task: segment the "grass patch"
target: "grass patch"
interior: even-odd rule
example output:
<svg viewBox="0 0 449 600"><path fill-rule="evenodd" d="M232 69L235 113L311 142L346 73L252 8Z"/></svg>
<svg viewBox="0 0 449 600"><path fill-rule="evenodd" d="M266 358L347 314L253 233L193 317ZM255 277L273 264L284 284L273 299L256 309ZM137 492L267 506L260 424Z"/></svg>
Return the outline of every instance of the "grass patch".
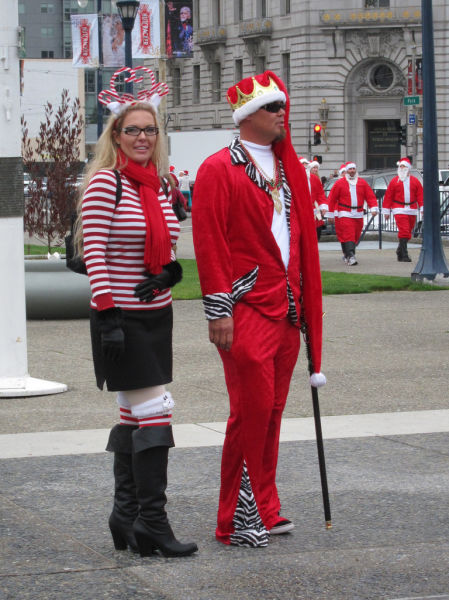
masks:
<svg viewBox="0 0 449 600"><path fill-rule="evenodd" d="M433 291L448 290L449 286L437 286L412 282L410 278L406 277L322 271L323 295L358 294L387 291ZM174 300L189 300L202 298L198 275L197 265L195 259L178 259L183 268L183 280L173 288L172 292ZM34 245L25 245L25 254L36 255L47 255L47 247ZM54 247L52 251L65 252L65 248Z"/></svg>
<svg viewBox="0 0 449 600"><path fill-rule="evenodd" d="M361 274L322 271L323 295L353 294L370 293L384 291L433 291L448 290L449 286L445 287L413 282L407 277ZM173 298L178 300L197 299L202 298L198 277L196 261L192 259L180 259L183 269L183 280L172 289Z"/></svg>
<svg viewBox="0 0 449 600"><path fill-rule="evenodd" d="M323 295L356 294L386 291L436 291L449 289L449 287L436 286L429 284L424 284L417 282L413 282L407 277L364 274L345 273L322 271Z"/></svg>
<svg viewBox="0 0 449 600"><path fill-rule="evenodd" d="M182 300L201 299L202 297L200 286L196 261L193 259L178 259L183 269L183 280L172 289L172 295L174 300Z"/></svg>
<svg viewBox="0 0 449 600"><path fill-rule="evenodd" d="M43 255L47 256L48 250L47 246L28 244L24 244L24 252L25 256ZM65 246L61 247L51 247L51 254L58 252L65 255Z"/></svg>

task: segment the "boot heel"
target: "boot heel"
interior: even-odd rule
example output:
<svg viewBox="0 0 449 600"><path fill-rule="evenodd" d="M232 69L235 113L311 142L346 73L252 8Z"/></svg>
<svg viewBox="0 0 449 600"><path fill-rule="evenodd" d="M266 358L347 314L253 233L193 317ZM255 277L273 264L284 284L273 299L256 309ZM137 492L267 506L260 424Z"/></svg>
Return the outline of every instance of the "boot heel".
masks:
<svg viewBox="0 0 449 600"><path fill-rule="evenodd" d="M198 551L198 546L194 543L181 543L175 537L167 520L155 524L157 532L151 531L150 526L146 526L137 520L134 524L134 531L135 537L141 556L150 556L157 550L165 557L186 557Z"/></svg>
<svg viewBox="0 0 449 600"><path fill-rule="evenodd" d="M139 553L140 553L141 557L146 557L151 556L155 554L156 548L150 540L144 535L138 534L140 533L135 533L136 541Z"/></svg>
<svg viewBox="0 0 449 600"><path fill-rule="evenodd" d="M126 539L119 530L109 525L111 533L113 540L114 546L116 550L126 550L128 546Z"/></svg>

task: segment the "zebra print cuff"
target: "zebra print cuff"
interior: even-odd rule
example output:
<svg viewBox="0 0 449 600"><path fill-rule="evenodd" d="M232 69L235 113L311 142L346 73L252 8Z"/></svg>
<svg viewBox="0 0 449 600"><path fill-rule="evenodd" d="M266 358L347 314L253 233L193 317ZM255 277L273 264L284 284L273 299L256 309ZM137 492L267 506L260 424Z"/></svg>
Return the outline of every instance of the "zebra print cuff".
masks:
<svg viewBox="0 0 449 600"><path fill-rule="evenodd" d="M207 295L203 297L203 304L206 316L206 319L211 320L227 317L232 317L233 311L233 302L230 293L218 293L216 294Z"/></svg>
<svg viewBox="0 0 449 600"><path fill-rule="evenodd" d="M255 267L254 269L233 282L232 289L232 300L234 304L238 302L247 292L251 291L255 284L256 283L259 267Z"/></svg>

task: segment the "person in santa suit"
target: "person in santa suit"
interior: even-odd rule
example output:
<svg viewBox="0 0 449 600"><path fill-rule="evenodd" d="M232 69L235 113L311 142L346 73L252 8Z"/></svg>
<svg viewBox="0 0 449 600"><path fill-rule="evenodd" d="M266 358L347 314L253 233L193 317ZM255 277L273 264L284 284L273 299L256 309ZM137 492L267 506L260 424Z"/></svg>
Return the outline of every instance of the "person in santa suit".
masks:
<svg viewBox="0 0 449 600"><path fill-rule="evenodd" d="M335 230L343 251L343 259L348 266L358 265L355 255L356 245L360 237L363 226L364 208L365 201L373 215L378 214L378 208L376 196L366 181L358 176L356 164L349 161L346 165L346 172L333 186L329 195L329 211L326 215L330 222L335 221Z"/></svg>
<svg viewBox="0 0 449 600"><path fill-rule="evenodd" d="M408 158L401 158L398 164L398 175L391 180L389 184L383 200L382 211L387 222L392 211L398 228L398 236L399 244L396 252L398 261L403 262L411 262L407 247L408 240L411 239L413 229L418 215L423 206L423 188L419 179L414 176L410 175L411 163Z"/></svg>
<svg viewBox="0 0 449 600"><path fill-rule="evenodd" d="M230 145L206 159L197 174L192 212L193 238L210 340L217 348L223 363L230 404L230 411L222 455L221 482L216 533L217 540L225 544L253 547L267 546L269 535L289 533L295 525L282 514L276 484L276 473L281 419L300 345L300 329L307 330L309 340L311 384L318 387L326 382L321 370L322 326L322 295L318 249L312 207L306 174L292 146L289 130L289 98L284 84L273 72L268 72L244 79L228 90L227 99L233 111L234 124L240 127L240 134Z"/></svg>
<svg viewBox="0 0 449 600"><path fill-rule="evenodd" d="M346 170L346 164L348 163L345 163L341 165L338 171L338 177L341 178L345 176Z"/></svg>
<svg viewBox="0 0 449 600"><path fill-rule="evenodd" d="M323 216L327 213L328 207L322 183L318 173L319 173L319 164L316 160L308 161L305 157L300 157L300 161L305 167L308 180L314 214L317 237L318 241L320 240L321 234L324 224Z"/></svg>

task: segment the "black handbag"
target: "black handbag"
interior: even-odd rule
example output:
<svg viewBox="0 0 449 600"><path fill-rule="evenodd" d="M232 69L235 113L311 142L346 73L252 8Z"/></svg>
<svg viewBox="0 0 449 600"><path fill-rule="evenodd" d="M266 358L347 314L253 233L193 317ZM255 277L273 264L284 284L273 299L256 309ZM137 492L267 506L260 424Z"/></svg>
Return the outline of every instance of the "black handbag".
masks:
<svg viewBox="0 0 449 600"><path fill-rule="evenodd" d="M80 255L75 256L74 241L75 225L77 218L77 214L75 211L71 217L71 226L69 235L65 236L66 260L66 266L75 273L87 275L87 269L83 259ZM120 174L118 170L114 170L117 184L116 189L116 195L115 208L119 204L122 193L122 186Z"/></svg>
<svg viewBox="0 0 449 600"><path fill-rule="evenodd" d="M184 207L182 200L183 196L179 189L175 188L172 192L174 198L172 205L173 210L179 222L186 220L187 218L187 213Z"/></svg>

